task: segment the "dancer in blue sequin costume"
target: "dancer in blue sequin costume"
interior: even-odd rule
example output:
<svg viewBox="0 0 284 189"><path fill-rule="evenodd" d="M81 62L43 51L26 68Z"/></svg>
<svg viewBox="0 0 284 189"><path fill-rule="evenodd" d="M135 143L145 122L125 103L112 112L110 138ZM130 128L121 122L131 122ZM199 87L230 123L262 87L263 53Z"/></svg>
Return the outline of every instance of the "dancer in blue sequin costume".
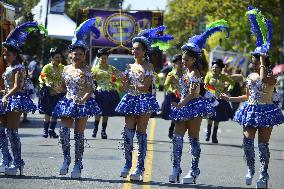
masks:
<svg viewBox="0 0 284 189"><path fill-rule="evenodd" d="M132 52L135 59L135 63L130 65L129 66L126 71L126 77L123 84L127 92L118 105L116 109L117 112L125 115L125 126L123 134L124 141L125 157L126 162L122 171L121 172L121 177L126 178L132 166L133 138L136 130L136 134L138 142L138 162L135 170L130 176L130 180L141 180L144 170L144 163L147 147L147 136L146 132L149 119L152 113L160 110L158 103L155 97L151 92L154 74L154 70L152 64L150 64L148 57L148 52L153 45L157 42L162 41L166 42L167 41L173 39L170 35L159 36L158 32L162 31L166 28L162 26L160 27L151 29L143 30L132 40L133 48Z"/></svg>
<svg viewBox="0 0 284 189"><path fill-rule="evenodd" d="M99 30L95 27L96 19L89 19L83 23L76 29L74 38L70 47L71 61L71 65L66 66L63 71L63 79L65 80L67 93L57 104L54 109L54 116L61 118L60 141L61 141L64 158L64 161L60 169L60 175L66 175L68 172L69 166L71 162L70 151L70 129L75 121L74 135L75 145L75 154L74 167L71 173L71 178L80 178L83 167L82 157L84 150L84 132L88 118L91 116L100 115L101 112L93 96L93 76L90 67L86 65L85 61L86 57L86 53L88 50L88 45L85 41L85 35L90 35L91 30L95 34L94 38L98 38L100 34Z"/></svg>
<svg viewBox="0 0 284 189"><path fill-rule="evenodd" d="M2 155L1 161L0 164L0 173L5 173L5 167L9 167L9 166L12 161L13 160L8 148L8 140L5 127L4 127L3 123L5 123L5 120L2 124L3 119L1 117L0 122L0 147ZM0 81L0 96L1 102L5 91L5 87L3 78L1 76ZM5 71L7 64L4 58L2 53L1 60L1 68L0 75L4 75L3 74ZM3 114L4 112L3 110L0 114Z"/></svg>
<svg viewBox="0 0 284 189"><path fill-rule="evenodd" d="M203 82L202 78L208 69L208 65L205 60L202 59L201 53L202 49L210 35L218 31L228 30L228 23L224 20L217 21L209 25L206 31L199 35L193 37L189 39L188 43L182 46L182 61L185 68L185 72L180 81L180 84L182 89L181 96L181 100L179 104L173 103L172 111L170 115L171 119L176 121L175 132L173 138L173 167L172 172L169 177L169 182L174 183L179 181L179 177L182 172L180 164L182 154L184 134L188 131L188 134L190 146L190 154L192 155L191 166L188 174L183 179L183 184L191 184L196 182L196 180L200 173L199 166L198 167L201 150L199 140L199 134L202 118L214 115L215 111L210 99L201 96L201 85Z"/></svg>
<svg viewBox="0 0 284 189"><path fill-rule="evenodd" d="M270 21L265 19L259 10L249 7L249 11L247 13L250 19L252 27L252 31L257 34L257 41L256 43L257 47L253 53L252 51L252 67L254 72L247 77L247 86L246 94L238 97L230 97L224 94L222 96L223 99L233 102L244 102L244 103L235 114L234 120L243 126L243 143L244 151L248 168L248 171L245 177L245 182L247 185L251 185L255 170L255 161L254 140L256 132L258 131L258 141L259 157L261 165L260 168L260 175L256 184L258 188L267 188L269 176L268 173L268 167L270 155L269 148L269 142L273 126L281 124L284 122L284 117L278 105L274 103L275 86L277 81L276 79L269 70L270 64L268 55L268 50L270 45L271 33L271 25ZM259 25L264 26L263 30L269 31L265 34L261 33L259 29ZM263 21L266 23L258 23L258 21ZM263 18L257 21L257 17Z"/></svg>
<svg viewBox="0 0 284 189"><path fill-rule="evenodd" d="M28 86L24 86L25 82L26 71L24 65L20 61L19 55L21 52L21 48L31 31L37 31L41 30L46 31L40 26L34 22L26 22L12 30L6 40L3 44L4 50L4 59L7 63L7 67L3 75L4 83L5 87L4 94L0 107L1 116L0 137L0 145L2 149L3 157L3 163L1 167L3 173L3 167L5 170L5 174L10 175L16 175L19 171L21 176L25 164L21 156L21 145L20 138L18 134L18 130L20 121L20 116L22 112L26 113L30 112L34 113L36 110L36 106L31 99L29 95ZM13 162L11 165L11 157L8 150L8 139L9 139L13 156ZM7 128L5 132L4 126ZM7 140L6 133L8 137Z"/></svg>

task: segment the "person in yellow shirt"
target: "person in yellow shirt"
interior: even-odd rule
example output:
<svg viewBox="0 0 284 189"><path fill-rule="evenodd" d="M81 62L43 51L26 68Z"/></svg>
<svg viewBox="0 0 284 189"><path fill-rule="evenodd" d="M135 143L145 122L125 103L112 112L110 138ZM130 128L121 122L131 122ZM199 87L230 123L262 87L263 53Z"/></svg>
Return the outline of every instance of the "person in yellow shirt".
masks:
<svg viewBox="0 0 284 189"><path fill-rule="evenodd" d="M120 97L119 97L117 85L116 81L121 75L120 71L114 67L108 64L108 58L109 54L108 49L104 48L99 50L97 55L99 59L99 64L92 68L92 71L96 85L95 98L98 105L102 111L102 114L98 116L95 116L94 128L93 132L92 137L96 137L100 120L102 115L102 122L101 139L107 139L107 135L106 131L108 119L107 117L119 115L115 111L116 107L120 101Z"/></svg>
<svg viewBox="0 0 284 189"><path fill-rule="evenodd" d="M224 67L223 61L221 59L217 59L212 62L211 72L208 72L205 77L204 81L206 89L214 93L218 99L219 104L215 107L216 113L214 116L210 117L208 121L206 137L206 141L210 140L211 131L212 127L212 123L214 123L214 125L212 137L212 142L214 143L218 143L217 134L219 123L219 122L224 121L228 121L231 117L232 119L232 109L230 105L227 101L224 100L219 98L220 94L223 92L230 92L234 87L235 82L229 77L227 75L223 74L222 75L222 70ZM228 83L230 85L225 85ZM227 88L225 87L228 86Z"/></svg>
<svg viewBox="0 0 284 189"><path fill-rule="evenodd" d="M62 55L61 51L57 48L51 48L49 55L50 59L50 63L44 66L42 70L39 78L41 90L40 91L38 106L39 113L45 115L44 122L43 137L46 138L50 135L50 138L58 138L58 135L54 132L57 122L57 118L53 116L53 110L59 100L65 95L66 91L62 74L64 67L61 63Z"/></svg>
<svg viewBox="0 0 284 189"><path fill-rule="evenodd" d="M164 89L166 94L162 107L162 119L169 120L171 120L169 116L171 111L171 103L174 102L178 103L180 100L180 93L181 89L179 83L180 78L182 77L183 72L182 55L178 54L173 57L172 63L173 61L174 66L173 70L169 72L166 78L164 85ZM171 140L173 138L173 134L175 123L174 121L171 121L171 126L170 124L168 136Z"/></svg>

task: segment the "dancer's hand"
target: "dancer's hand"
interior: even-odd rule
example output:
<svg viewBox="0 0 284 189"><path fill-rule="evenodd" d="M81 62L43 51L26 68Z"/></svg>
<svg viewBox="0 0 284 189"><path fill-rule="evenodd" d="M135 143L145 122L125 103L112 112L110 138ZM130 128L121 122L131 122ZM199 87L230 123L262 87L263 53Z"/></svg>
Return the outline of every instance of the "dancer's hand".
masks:
<svg viewBox="0 0 284 189"><path fill-rule="evenodd" d="M85 100L82 98L76 98L75 101L75 103L81 105L85 103Z"/></svg>
<svg viewBox="0 0 284 189"><path fill-rule="evenodd" d="M122 84L124 88L128 88L129 86L128 78L126 76L122 78Z"/></svg>
<svg viewBox="0 0 284 189"><path fill-rule="evenodd" d="M178 108L178 104L176 102L172 102L171 105L177 108Z"/></svg>
<svg viewBox="0 0 284 189"><path fill-rule="evenodd" d="M6 109L8 101L7 100L6 94L4 97L3 95L2 101L2 105L3 109Z"/></svg>
<svg viewBox="0 0 284 189"><path fill-rule="evenodd" d="M172 106L174 106L174 107L179 109L180 108L182 107L181 103L179 104L175 102L172 102Z"/></svg>
<svg viewBox="0 0 284 189"><path fill-rule="evenodd" d="M220 96L221 99L228 101L230 101L230 97L226 94L225 93L221 93Z"/></svg>

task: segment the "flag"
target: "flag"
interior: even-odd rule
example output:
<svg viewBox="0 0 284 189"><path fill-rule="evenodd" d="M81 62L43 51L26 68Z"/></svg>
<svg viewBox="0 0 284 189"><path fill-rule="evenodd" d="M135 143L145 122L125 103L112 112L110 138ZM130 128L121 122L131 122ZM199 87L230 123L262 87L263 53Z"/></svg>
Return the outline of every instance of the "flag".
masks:
<svg viewBox="0 0 284 189"><path fill-rule="evenodd" d="M175 94L176 98L181 99L181 95L178 90L175 90Z"/></svg>
<svg viewBox="0 0 284 189"><path fill-rule="evenodd" d="M216 93L216 89L213 85L207 84L206 85L206 89L210 92L214 94Z"/></svg>

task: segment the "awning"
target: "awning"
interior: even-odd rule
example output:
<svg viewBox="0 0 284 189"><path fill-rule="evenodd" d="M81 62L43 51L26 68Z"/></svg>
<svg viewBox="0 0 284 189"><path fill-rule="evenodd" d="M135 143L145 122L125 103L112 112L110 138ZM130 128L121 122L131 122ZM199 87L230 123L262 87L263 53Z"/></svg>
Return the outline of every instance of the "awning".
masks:
<svg viewBox="0 0 284 189"><path fill-rule="evenodd" d="M48 37L57 38L71 41L76 27L76 23L70 18L65 14L48 14L47 31L48 29Z"/></svg>

